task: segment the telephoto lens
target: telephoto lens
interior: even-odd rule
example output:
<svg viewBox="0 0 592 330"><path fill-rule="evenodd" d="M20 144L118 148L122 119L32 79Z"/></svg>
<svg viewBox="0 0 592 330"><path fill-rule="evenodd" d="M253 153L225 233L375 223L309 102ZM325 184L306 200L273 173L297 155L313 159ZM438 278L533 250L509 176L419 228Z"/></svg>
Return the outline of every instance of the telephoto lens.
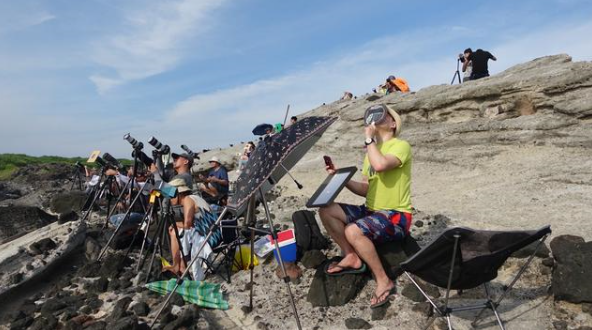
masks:
<svg viewBox="0 0 592 330"><path fill-rule="evenodd" d="M137 154L138 159L148 167L150 167L151 166L153 162L152 158L151 158L141 151L134 150L132 153L132 157L136 157Z"/></svg>
<svg viewBox="0 0 592 330"><path fill-rule="evenodd" d="M106 166L106 162L99 156L97 156L95 160L95 162L101 166L101 167L105 167Z"/></svg>
<svg viewBox="0 0 592 330"><path fill-rule="evenodd" d="M142 149L143 145L141 142L139 142L135 139L128 133L124 135L123 138L124 139L130 143L135 149Z"/></svg>
<svg viewBox="0 0 592 330"><path fill-rule="evenodd" d="M161 153L163 154L167 154L170 152L170 148L168 145L164 145L158 140L153 136L148 142L151 145Z"/></svg>
<svg viewBox="0 0 592 330"><path fill-rule="evenodd" d="M111 165L117 169L120 170L124 167L123 166L118 160L108 153L104 153L103 155L103 159L105 160Z"/></svg>

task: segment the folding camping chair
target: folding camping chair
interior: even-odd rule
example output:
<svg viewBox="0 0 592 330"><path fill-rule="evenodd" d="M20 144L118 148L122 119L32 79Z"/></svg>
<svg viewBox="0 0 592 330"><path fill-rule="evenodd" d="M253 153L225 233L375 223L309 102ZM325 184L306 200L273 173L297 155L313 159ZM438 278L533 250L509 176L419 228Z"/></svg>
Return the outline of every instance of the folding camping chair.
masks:
<svg viewBox="0 0 592 330"><path fill-rule="evenodd" d="M424 295L440 317L446 317L449 329L452 330L450 315L455 312L482 309L471 323L474 327L485 310L491 308L501 329L506 330L497 309L499 305L533 259L537 251L551 232L550 226L546 226L534 231L483 231L460 227L448 229L427 246L422 249L409 259L400 265L405 274L418 289ZM512 253L538 240L535 250L515 276L509 285L504 288L500 296L495 300L490 296L489 282L497 277L498 270ZM449 306L449 295L451 290L464 290L474 288L481 285L484 287L486 300L480 304L453 307ZM446 289L444 304L439 306L425 293L413 278L412 273L427 282ZM425 329L429 328L434 319L426 325Z"/></svg>
<svg viewBox="0 0 592 330"><path fill-rule="evenodd" d="M235 260L235 253L237 249L240 249L243 240L239 234L237 223L237 218L223 219L220 225L221 226L222 240L219 245L212 248L212 253L210 257L203 260L203 265L205 265L205 270L206 276L210 274L219 274L226 282L231 283L231 278L233 265L236 265L239 269L242 267L239 262ZM225 274L217 272L222 268L225 270Z"/></svg>

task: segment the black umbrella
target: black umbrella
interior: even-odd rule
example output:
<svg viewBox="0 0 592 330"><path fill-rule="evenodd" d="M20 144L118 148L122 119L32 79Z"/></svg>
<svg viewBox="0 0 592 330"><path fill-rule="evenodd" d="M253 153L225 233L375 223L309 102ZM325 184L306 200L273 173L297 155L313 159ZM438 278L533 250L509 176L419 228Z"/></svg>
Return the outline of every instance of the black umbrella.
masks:
<svg viewBox="0 0 592 330"><path fill-rule="evenodd" d="M268 133L267 131L270 130L273 132L274 128L271 124L264 123L256 126L252 131L253 134L259 136L264 135Z"/></svg>
<svg viewBox="0 0 592 330"><path fill-rule="evenodd" d="M251 154L248 162L236 182L235 194L230 197L228 207L238 215L242 213L246 207L247 202L261 187L264 192L272 188L308 151L320 138L324 132L337 118L333 117L322 117L317 116L303 118L279 133L267 137L258 144L256 148Z"/></svg>

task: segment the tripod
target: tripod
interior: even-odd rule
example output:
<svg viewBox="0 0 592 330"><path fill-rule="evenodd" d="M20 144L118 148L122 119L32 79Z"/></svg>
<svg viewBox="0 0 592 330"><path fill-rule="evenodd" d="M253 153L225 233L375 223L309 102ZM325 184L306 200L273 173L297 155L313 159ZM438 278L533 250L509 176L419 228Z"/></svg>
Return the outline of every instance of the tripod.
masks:
<svg viewBox="0 0 592 330"><path fill-rule="evenodd" d="M88 201L92 196L92 201L82 219L80 220L83 222L87 220L100 196L113 184L114 178L112 175L109 175L101 185L102 180L105 175L106 168L104 166L101 170L101 174L98 182L93 189L86 200L85 205L89 204ZM108 199L109 202L108 207L110 207L110 199Z"/></svg>
<svg viewBox="0 0 592 330"><path fill-rule="evenodd" d="M460 58L457 59L456 70L454 74L450 84L453 85L455 81L456 77L458 79L458 83L461 84L461 78L460 69L459 71L461 61Z"/></svg>
<svg viewBox="0 0 592 330"><path fill-rule="evenodd" d="M302 329L299 318L293 295L291 291L289 277L287 276L285 266L281 254L278 243L277 235L275 231L273 223L262 188L258 189L261 201L264 207L266 217L270 227L271 234L273 238L279 263L282 270L283 280L286 284L291 301L294 317L295 317L298 329ZM215 223L211 225L203 243L201 244L197 253L192 258L183 274L177 280L174 288L169 294L155 316L149 328L152 328L160 315L166 307L179 286L187 275L193 263L197 261L201 252L204 248L206 243L213 234L215 229L220 226L222 220L228 211L228 207L225 207L220 214ZM246 219L247 223L254 223L255 205L257 197L255 193L248 202L247 216L250 219ZM251 281L250 306L252 309L253 291L253 259L254 250L253 248L254 232L251 228L251 260L249 266L251 270Z"/></svg>
<svg viewBox="0 0 592 330"><path fill-rule="evenodd" d="M81 168L82 170L80 163L76 163L72 175L72 184L70 188L70 191L74 190L74 188L77 184L79 190L83 191L83 184L81 176Z"/></svg>

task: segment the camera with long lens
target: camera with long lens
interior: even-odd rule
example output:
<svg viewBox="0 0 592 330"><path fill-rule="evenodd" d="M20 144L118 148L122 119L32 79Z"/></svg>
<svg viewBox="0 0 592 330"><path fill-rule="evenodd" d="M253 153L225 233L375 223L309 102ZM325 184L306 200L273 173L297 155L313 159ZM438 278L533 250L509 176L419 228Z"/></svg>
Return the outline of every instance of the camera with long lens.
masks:
<svg viewBox="0 0 592 330"><path fill-rule="evenodd" d="M153 159L151 158L142 151L137 149L135 149L134 151L133 149L131 156L134 157L138 156L137 157L146 167L150 167L153 163Z"/></svg>
<svg viewBox="0 0 592 330"><path fill-rule="evenodd" d="M148 142L151 145L160 153L162 154L166 154L170 153L170 148L168 145L164 145L158 140L153 136Z"/></svg>
<svg viewBox="0 0 592 330"><path fill-rule="evenodd" d="M128 133L123 136L123 139L127 141L131 144L134 149L142 149L143 147L143 143L138 141L131 136L130 133Z"/></svg>
<svg viewBox="0 0 592 330"><path fill-rule="evenodd" d="M458 60L462 63L464 63L465 59L464 55L463 54L459 54Z"/></svg>
<svg viewBox="0 0 592 330"><path fill-rule="evenodd" d="M195 158L200 159L197 153L194 152L189 148L185 145L181 145L181 148L188 154L192 157Z"/></svg>
<svg viewBox="0 0 592 330"><path fill-rule="evenodd" d="M103 160L107 162L107 166L119 170L117 171L122 171L125 169L124 167L118 160L108 153L104 153L103 156Z"/></svg>

